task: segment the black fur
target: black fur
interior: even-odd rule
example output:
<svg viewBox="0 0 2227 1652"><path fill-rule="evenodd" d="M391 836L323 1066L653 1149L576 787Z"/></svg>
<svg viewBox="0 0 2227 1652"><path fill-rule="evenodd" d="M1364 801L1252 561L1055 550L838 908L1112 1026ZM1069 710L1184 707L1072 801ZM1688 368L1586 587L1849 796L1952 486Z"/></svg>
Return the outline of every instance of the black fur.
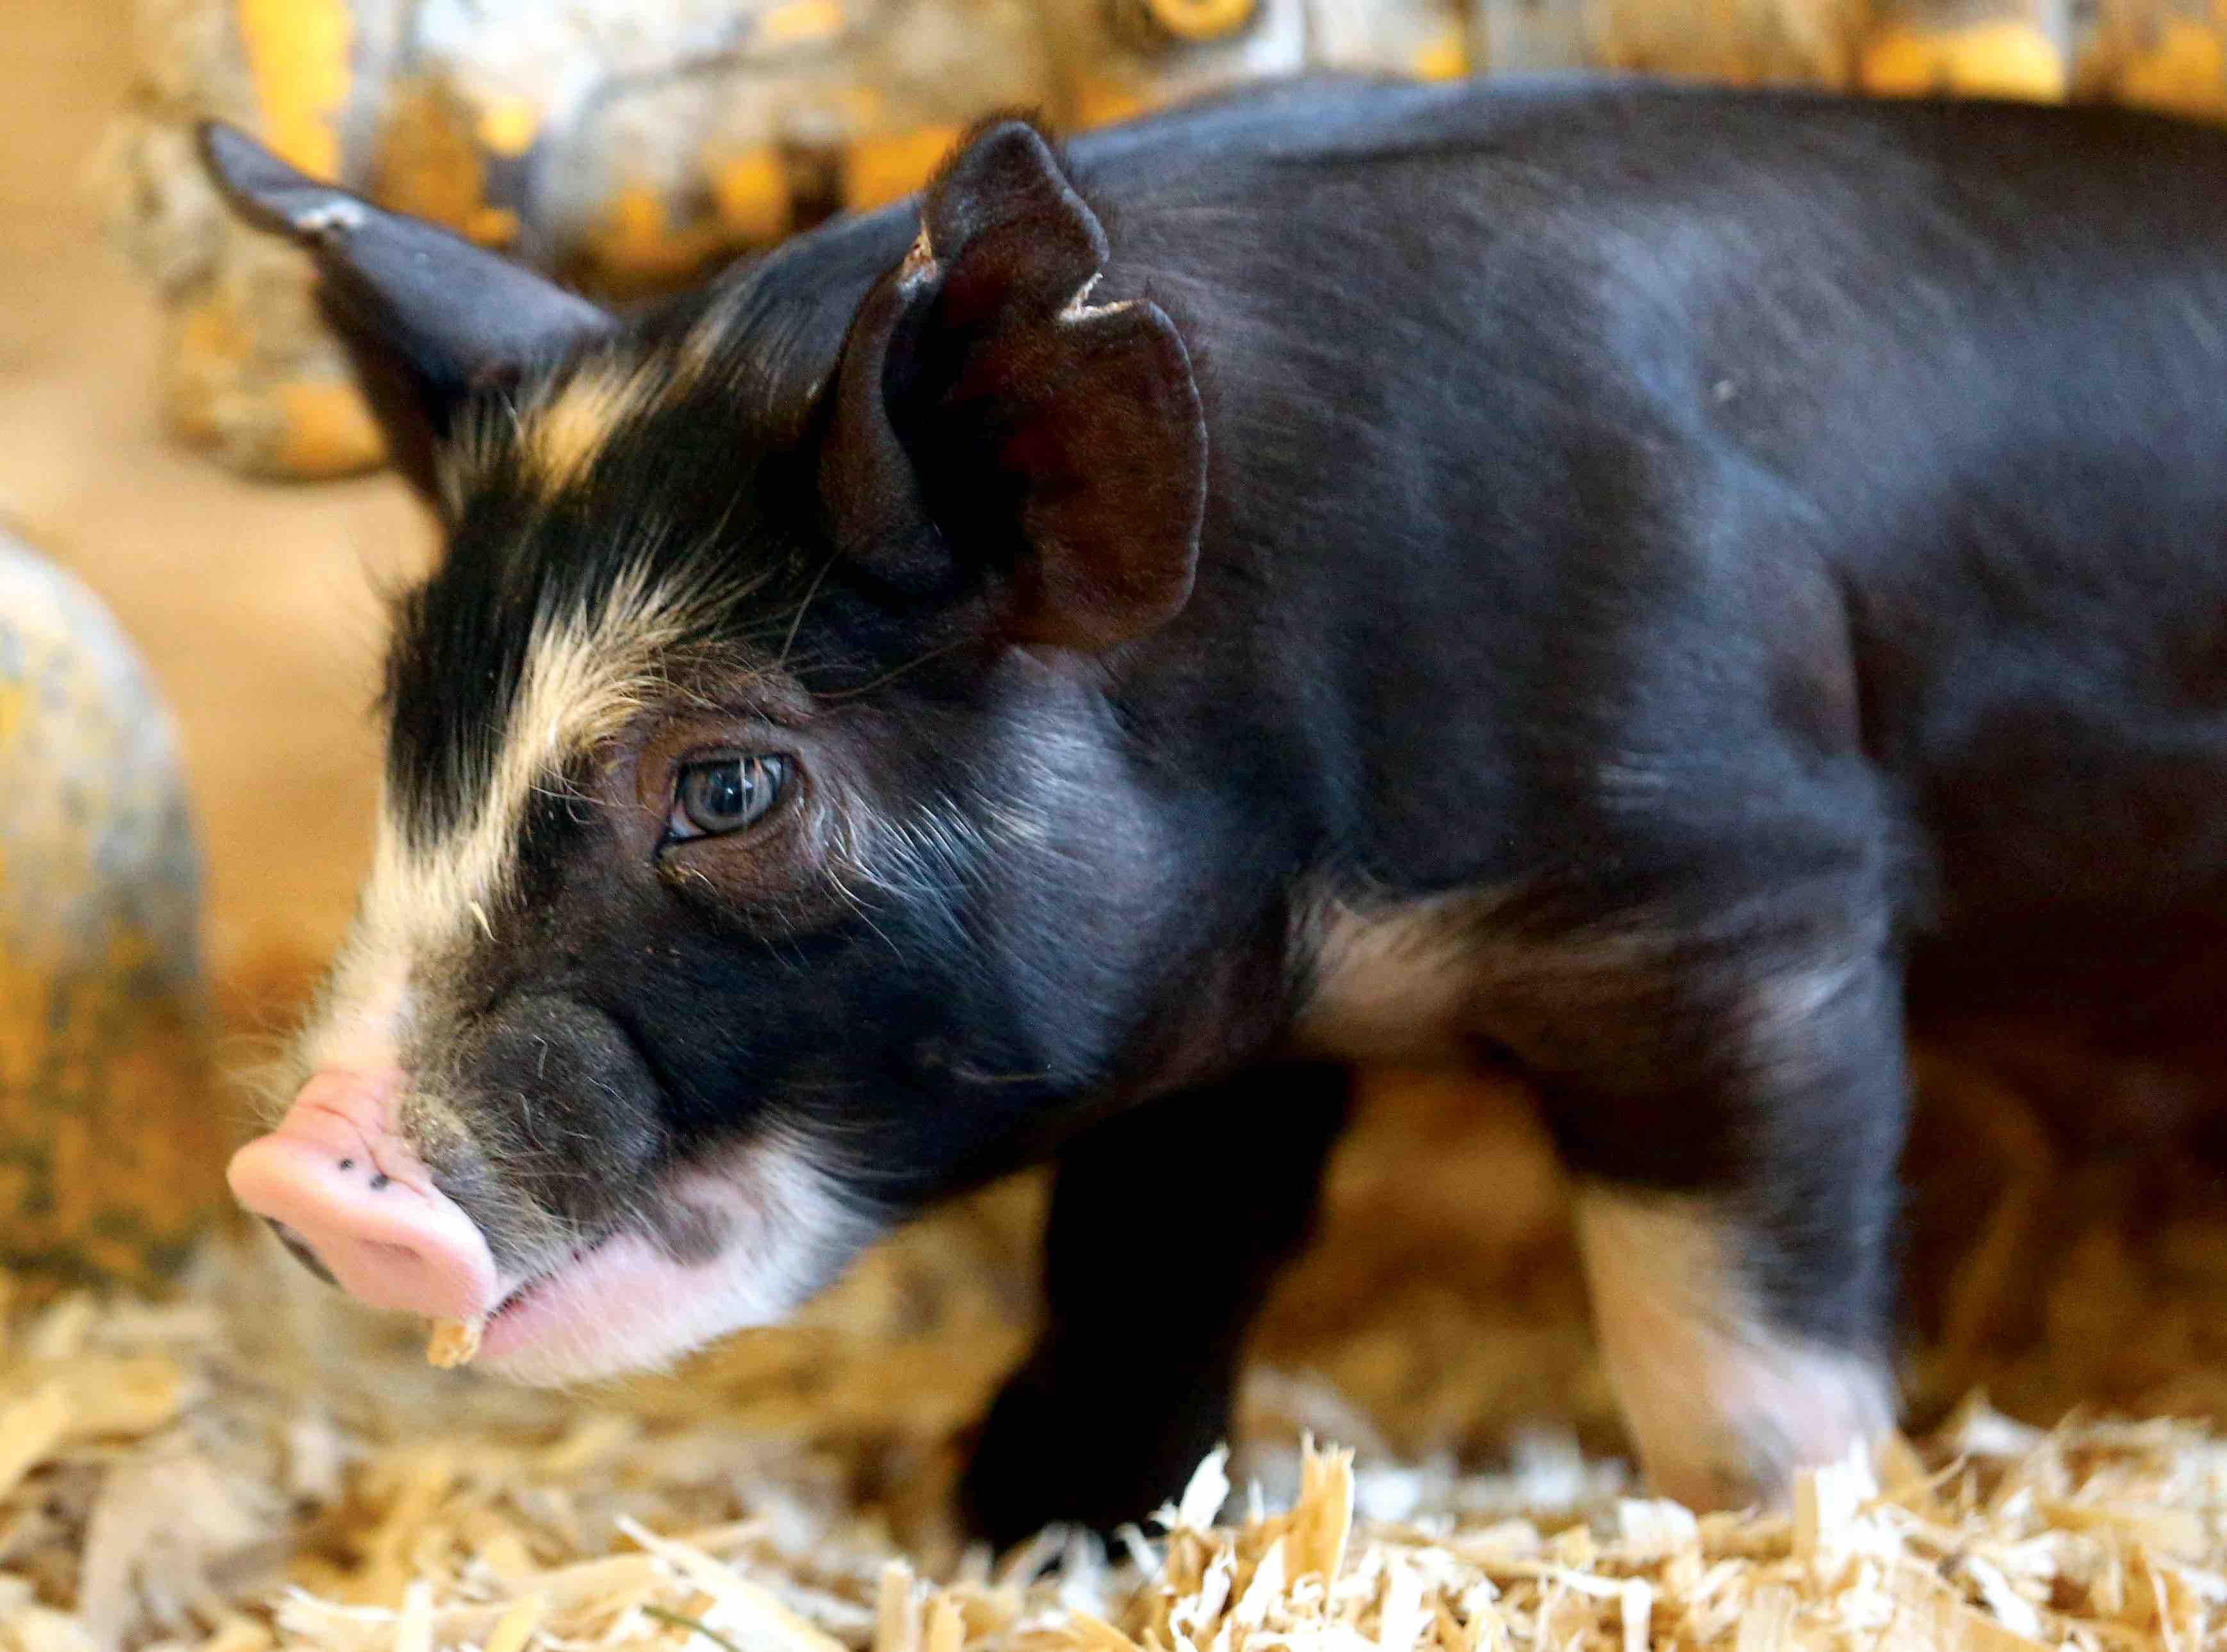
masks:
<svg viewBox="0 0 2227 1652"><path fill-rule="evenodd" d="M1313 983L1309 909L1332 894L1364 909L1445 896L1478 974L1458 1035L1526 1070L1573 1169L1622 1185L1714 1195L1740 1229L1749 1276L1781 1329L1836 1349L1881 1348L1906 1024L1946 1027L1981 1007L2106 1030L2140 1012L2171 1039L2227 1011L2227 137L2136 113L1670 90L1326 86L1234 99L1050 150L1010 124L979 133L929 197L931 268L902 271L920 205L833 224L594 344L563 373L671 359L711 318L718 365L613 438L553 502L526 482L497 407L469 413L493 447L456 513L450 559L407 608L391 663L391 778L418 830L451 832L482 788L540 614L597 607L623 555L673 578L733 573L665 705L567 783L574 802L530 824L526 897L502 910L416 1056L484 1090L490 1128L540 1148L571 1132L538 1196L591 1228L703 1145L776 1120L815 1142L858 1198L894 1216L1062 1145L1050 1342L999 1411L969 1495L1001 1536L1048 1516L1142 1515L1223 1413L1237 1324L1304 1221L1304 1202L1224 1234L1225 1277L1197 1278L1196 1348L1146 1414L1108 1415L1137 1379L1092 1320L1128 1245L1106 1166L1177 1165L1191 1108L1248 1109L1225 1150L1280 1132L1305 1181L1327 1135L1283 1113L1282 1084L1336 1095L1294 1041ZM683 714L796 760L790 824L742 846L661 845L615 775ZM938 806L974 825L984 844L831 894L841 824ZM517 1113L515 1071L489 1075L521 1025L577 1055ZM1082 349L1053 315L1094 269L1106 343ZM1081 1470L1036 1471L1082 1417L1107 1427ZM1146 1105L1163 1123L1145 1149L1101 1120Z"/></svg>

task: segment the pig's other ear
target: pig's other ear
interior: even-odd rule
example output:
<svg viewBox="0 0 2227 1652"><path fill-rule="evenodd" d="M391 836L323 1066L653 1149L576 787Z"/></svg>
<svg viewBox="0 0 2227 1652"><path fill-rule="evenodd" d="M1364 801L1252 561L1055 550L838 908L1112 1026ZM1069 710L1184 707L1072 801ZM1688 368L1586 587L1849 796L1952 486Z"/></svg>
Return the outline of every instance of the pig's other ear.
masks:
<svg viewBox="0 0 2227 1652"><path fill-rule="evenodd" d="M1010 118L983 127L926 191L919 240L860 308L839 374L821 484L840 549L898 588L920 590L984 572L997 595L1001 627L1016 641L1100 650L1151 631L1181 610L1192 585L1206 491L1206 431L1188 353L1169 316L1144 297L1094 304L1091 292L1108 259L1101 224L1067 181L1046 141L1027 123Z"/></svg>
<svg viewBox="0 0 2227 1652"><path fill-rule="evenodd" d="M613 319L600 308L528 271L430 224L392 213L297 171L236 129L212 121L199 128L200 151L212 179L233 207L249 223L288 238L310 252L317 269L319 305L350 356L399 469L429 498L439 499L437 456L465 398L482 385L499 384L529 364L611 328Z"/></svg>

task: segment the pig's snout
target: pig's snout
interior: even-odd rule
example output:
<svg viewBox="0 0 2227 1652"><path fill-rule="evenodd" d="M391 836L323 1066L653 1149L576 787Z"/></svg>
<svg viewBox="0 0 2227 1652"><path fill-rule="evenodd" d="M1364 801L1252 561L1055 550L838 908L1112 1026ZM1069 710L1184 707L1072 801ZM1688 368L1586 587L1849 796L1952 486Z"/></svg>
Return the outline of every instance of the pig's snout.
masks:
<svg viewBox="0 0 2227 1652"><path fill-rule="evenodd" d="M242 1147L231 1162L227 1179L235 1196L247 1209L268 1220L293 1250L352 1295L373 1306L411 1311L431 1318L476 1320L494 1305L496 1272L486 1238L463 1209L433 1185L427 1169L395 1129L392 1115L405 1081L399 1070L372 1075L327 1070L309 1081L275 1130Z"/></svg>

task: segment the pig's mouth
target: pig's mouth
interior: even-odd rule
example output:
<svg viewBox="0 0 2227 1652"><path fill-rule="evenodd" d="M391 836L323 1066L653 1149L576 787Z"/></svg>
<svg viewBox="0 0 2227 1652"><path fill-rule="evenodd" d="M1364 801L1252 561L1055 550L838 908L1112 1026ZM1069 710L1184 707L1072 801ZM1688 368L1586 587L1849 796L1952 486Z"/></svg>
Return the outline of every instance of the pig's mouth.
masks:
<svg viewBox="0 0 2227 1652"><path fill-rule="evenodd" d="M880 1226L848 1202L797 1146L769 1139L673 1176L658 1196L660 1203L699 1233L716 1233L716 1240L681 1247L642 1228L624 1227L577 1245L555 1265L538 1266L503 1291L483 1320L478 1364L507 1379L539 1386L590 1382L664 1367L729 1331L777 1322L831 1281Z"/></svg>
<svg viewBox="0 0 2227 1652"><path fill-rule="evenodd" d="M546 1385L590 1381L665 1365L728 1331L779 1320L826 1284L890 1217L870 1211L839 1153L796 1128L768 1122L666 1169L648 1186L612 1193L622 1210L601 1234L586 1228L501 1260L481 1216L442 1189L396 1124L397 1102L408 1081L399 1068L369 1075L327 1071L306 1084L277 1130L243 1146L227 1171L234 1191L303 1260L364 1304L442 1321L437 1344L448 1362L451 1333L477 1333L481 1361L503 1377Z"/></svg>
<svg viewBox="0 0 2227 1652"><path fill-rule="evenodd" d="M492 1364L537 1341L542 1333L561 1328L561 1323L543 1324L560 1315L565 1304L558 1299L577 1292L577 1276L619 1235L613 1233L577 1245L561 1260L529 1273L501 1296L485 1317L482 1326L481 1362Z"/></svg>
<svg viewBox="0 0 2227 1652"><path fill-rule="evenodd" d="M483 1330L492 1330L495 1324L520 1307L543 1288L584 1262L616 1235L608 1234L575 1245L565 1260L529 1273L504 1294L487 1314Z"/></svg>

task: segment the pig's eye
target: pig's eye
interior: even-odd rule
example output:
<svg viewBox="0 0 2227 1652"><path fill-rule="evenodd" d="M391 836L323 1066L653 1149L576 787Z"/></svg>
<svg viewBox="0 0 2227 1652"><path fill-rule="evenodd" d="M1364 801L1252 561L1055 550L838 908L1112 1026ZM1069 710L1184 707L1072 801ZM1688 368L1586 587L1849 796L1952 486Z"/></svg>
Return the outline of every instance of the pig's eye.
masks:
<svg viewBox="0 0 2227 1652"><path fill-rule="evenodd" d="M707 760L686 764L680 769L674 802L667 826L668 842L731 833L761 819L779 798L788 781L788 765L785 758L770 756L744 756Z"/></svg>

